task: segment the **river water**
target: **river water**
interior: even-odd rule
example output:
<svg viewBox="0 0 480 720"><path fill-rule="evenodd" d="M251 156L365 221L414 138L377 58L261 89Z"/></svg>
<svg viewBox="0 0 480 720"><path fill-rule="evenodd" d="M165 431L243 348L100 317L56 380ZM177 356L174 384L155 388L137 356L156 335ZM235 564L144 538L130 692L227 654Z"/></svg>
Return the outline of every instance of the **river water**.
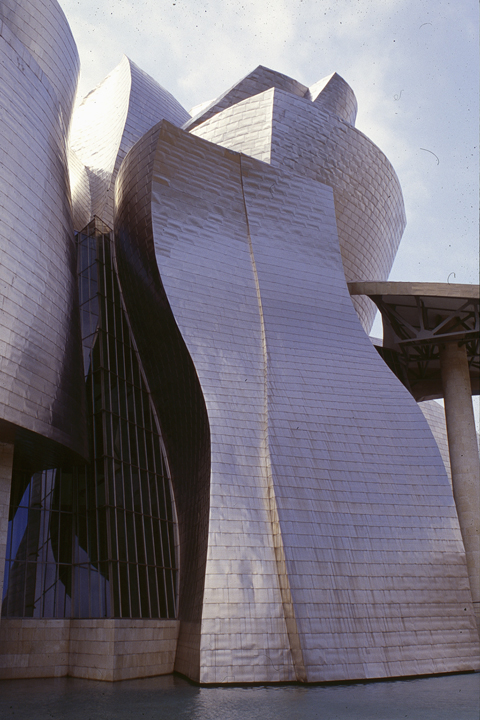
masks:
<svg viewBox="0 0 480 720"><path fill-rule="evenodd" d="M406 720L480 720L480 674L476 673L416 679L323 686L301 686L297 685L238 687L197 687L178 677L173 676L109 683L68 678L29 680L0 681L0 720L136 720Z"/></svg>

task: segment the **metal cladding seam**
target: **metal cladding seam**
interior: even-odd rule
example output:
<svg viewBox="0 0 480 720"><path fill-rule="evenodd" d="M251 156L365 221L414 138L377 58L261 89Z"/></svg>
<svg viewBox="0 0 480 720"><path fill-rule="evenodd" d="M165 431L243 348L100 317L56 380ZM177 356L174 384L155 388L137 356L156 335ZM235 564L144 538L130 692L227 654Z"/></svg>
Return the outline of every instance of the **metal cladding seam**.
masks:
<svg viewBox="0 0 480 720"><path fill-rule="evenodd" d="M152 177L155 153L162 125L150 129L127 155L118 174L116 188L115 241L119 277L129 317L157 412L170 468L178 521L180 555L179 618L181 622L177 650L176 669L185 673L185 668L196 667L198 673L200 646L200 627L204 589L209 509L210 463L210 444L209 423L202 392L195 368L171 310L156 264L151 217Z"/></svg>
<svg viewBox="0 0 480 720"><path fill-rule="evenodd" d="M296 678L291 637L298 635L308 682L398 676L478 668L478 645L462 543L452 493L437 446L417 404L384 364L359 324L348 294L338 242L332 189L322 183L229 151L164 123L140 143L145 158L139 175L133 166L141 151L137 146L119 192L131 209L148 229L149 260L140 263L145 274L154 247L164 292L195 365L208 412L211 442L210 512L199 655L183 658L178 669L203 683L283 681ZM280 586L287 580L294 616L289 618ZM140 237L130 236L131 256L145 253ZM275 556L275 533L281 536L283 559ZM141 191L142 183L152 183L148 192ZM285 579L278 571L284 561ZM286 631L293 620L295 632Z"/></svg>
<svg viewBox="0 0 480 720"><path fill-rule="evenodd" d="M116 175L126 154L147 131L164 118L180 127L190 116L172 95L125 56L117 67L91 92L76 107L73 115L70 142L72 156L72 191L75 227L80 230L95 214L110 226L113 226L114 196ZM88 182L79 172L78 161L84 164Z"/></svg>
<svg viewBox="0 0 480 720"><path fill-rule="evenodd" d="M203 103L197 113L183 124L182 129L191 131L198 125L204 122L225 109L234 105L247 98L274 87L290 92L300 97L309 96L309 88L294 79L263 66L258 66L255 70L246 75L243 79L237 82L228 90L210 103ZM195 112L196 108L193 108L191 112Z"/></svg>
<svg viewBox="0 0 480 720"><path fill-rule="evenodd" d="M393 263L406 222L401 188L393 167L378 147L346 120L355 118L356 102L352 90L335 72L324 84L320 93L312 85L313 103L308 92L303 97L276 86L264 91L261 83L249 86L251 96L240 101L231 91L237 102L209 117L207 113L195 126L187 123L186 127L195 135L297 174L306 176L331 186L334 192L338 234L347 281L363 278L387 278ZM365 330L369 333L376 311L374 304L367 298L359 296L352 299Z"/></svg>
<svg viewBox="0 0 480 720"><path fill-rule="evenodd" d="M66 18L59 4L54 0L3 0L0 4L0 20L6 23L12 32L38 64L50 83L61 107L67 132L75 97L80 67L80 62L75 42Z"/></svg>
<svg viewBox="0 0 480 720"><path fill-rule="evenodd" d="M0 97L2 120L0 131L0 148L2 163L2 212L0 281L2 309L0 324L0 370L2 390L0 394L0 417L3 433L17 443L17 459L22 448L31 455L32 468L37 469L58 462L65 449L83 457L87 455L84 395L76 272L76 252L73 232L66 160L66 141L71 97L77 83L78 57L65 19L56 2L3 4L0 37L3 70L0 76ZM44 11L46 26L35 27L37 15Z"/></svg>
<svg viewBox="0 0 480 720"><path fill-rule="evenodd" d="M276 168L269 171L253 160L246 161L243 184L261 296L268 356L269 448L288 577L309 681L398 676L478 667L478 648L463 549L452 493L436 443L415 401L384 364L363 331L351 305L335 231L327 226L334 218L333 209L319 193L324 186Z"/></svg>

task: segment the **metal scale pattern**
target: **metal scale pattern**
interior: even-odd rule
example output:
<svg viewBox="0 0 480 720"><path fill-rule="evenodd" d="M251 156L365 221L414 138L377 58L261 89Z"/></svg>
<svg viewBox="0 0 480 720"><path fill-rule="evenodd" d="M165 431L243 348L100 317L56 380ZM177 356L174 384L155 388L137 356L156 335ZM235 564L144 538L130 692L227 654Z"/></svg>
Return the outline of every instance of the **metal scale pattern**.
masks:
<svg viewBox="0 0 480 720"><path fill-rule="evenodd" d="M373 307L360 298L354 311L345 281L387 278L405 223L403 200L394 170L381 151L354 127L356 100L350 87L336 73L310 87L261 66L191 119L175 99L126 58L77 109L71 135L72 216L67 168L67 137L78 72L78 56L67 22L55 0L5 1L0 9L2 127L0 141L4 172L1 286L2 291L0 429L9 444L22 433L40 438L43 468L58 460L57 447L86 457L85 413L73 232L97 214L114 227L120 285L159 421L172 478L179 532L180 571L177 670L202 683L347 680L479 669L478 644L463 546L450 484L436 443L417 404L380 359L365 333L373 318Z"/></svg>
<svg viewBox="0 0 480 720"><path fill-rule="evenodd" d="M75 107L70 137L70 166L75 229L81 229L94 216L98 216L109 226L113 226L113 210L115 181L120 165L129 149L153 126L161 120L166 119L176 125L182 125L190 116L173 96L125 56L118 66L90 93Z"/></svg>
<svg viewBox="0 0 480 720"><path fill-rule="evenodd" d="M194 128L189 122L185 126L194 134L221 145L264 161L295 174L300 174L333 187L337 227L345 275L348 282L358 278L387 278L394 260L406 222L401 188L393 167L378 147L353 126L356 115L356 101L352 89L335 73L305 92L303 96L285 89L285 83L274 83L267 91L261 77L248 87L251 95L223 109L220 103L215 114L205 112L204 119L196 117ZM367 297L356 297L353 301L365 331L370 331L377 309ZM260 67L254 73L262 75Z"/></svg>
<svg viewBox="0 0 480 720"><path fill-rule="evenodd" d="M214 145L164 122L151 130L129 154L117 181L117 243L136 265L136 277L152 277L151 260L154 252L159 273L155 280L165 296L197 371L210 426L211 466L207 556L200 633L195 635L198 652L177 657L177 669L202 683L339 680L473 669L478 666L478 648L463 548L450 485L436 443L417 404L386 367L362 329L349 297L339 245L332 188L318 181ZM137 283L134 301L146 307L150 294ZM127 282L126 265L120 272L122 283Z"/></svg>
<svg viewBox="0 0 480 720"><path fill-rule="evenodd" d="M0 231L2 258L0 269L1 304L0 333L0 415L4 439L29 441L32 465L58 459L64 449L86 456L85 404L82 388L81 345L76 278L76 261L66 161L66 144L71 108L76 88L79 65L77 50L65 17L57 3L36 0L30 3L3 2L0 15L0 50L3 70L0 76L0 100L2 121L0 131L2 227Z"/></svg>

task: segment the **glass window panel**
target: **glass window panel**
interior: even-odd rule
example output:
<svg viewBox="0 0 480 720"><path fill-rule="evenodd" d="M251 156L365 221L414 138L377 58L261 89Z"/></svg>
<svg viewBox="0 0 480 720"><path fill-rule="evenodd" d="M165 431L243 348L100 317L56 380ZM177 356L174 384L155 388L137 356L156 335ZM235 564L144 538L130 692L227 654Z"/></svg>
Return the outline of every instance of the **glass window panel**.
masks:
<svg viewBox="0 0 480 720"><path fill-rule="evenodd" d="M153 428L152 425L152 420L151 415L150 404L148 396L145 391L143 394L143 410L144 426L146 430L151 432Z"/></svg>
<svg viewBox="0 0 480 720"><path fill-rule="evenodd" d="M126 390L127 410L127 414L128 420L132 423L136 423L135 401L135 397L134 388L132 384L126 382Z"/></svg>
<svg viewBox="0 0 480 720"><path fill-rule="evenodd" d="M155 567L147 567L148 578L150 598L150 617L155 618L159 617L160 615L158 600L157 575Z"/></svg>
<svg viewBox="0 0 480 720"><path fill-rule="evenodd" d="M101 370L96 370L93 374L93 402L94 400L93 412L97 413L103 409L102 395Z"/></svg>
<svg viewBox="0 0 480 720"><path fill-rule="evenodd" d="M122 561L126 561L127 559L126 528L125 523L125 514L123 510L117 508L117 530L118 552L118 559Z"/></svg>
<svg viewBox="0 0 480 720"><path fill-rule="evenodd" d="M127 410L127 403L125 383L123 380L119 379L119 391L120 389L119 395L120 413L121 417L127 419L128 415Z"/></svg>
<svg viewBox="0 0 480 720"><path fill-rule="evenodd" d="M142 512L142 502L140 482L140 476L138 468L131 466L130 468L132 485L133 497L133 508L135 512L140 513Z"/></svg>
<svg viewBox="0 0 480 720"><path fill-rule="evenodd" d="M135 421L138 426L144 428L144 417L142 392L137 386L133 386L134 399L133 399L135 406Z"/></svg>
<svg viewBox="0 0 480 720"><path fill-rule="evenodd" d="M132 563L137 562L137 555L135 537L135 526L133 514L132 512L125 512L126 526L127 541L128 555L128 560Z"/></svg>
<svg viewBox="0 0 480 720"><path fill-rule="evenodd" d="M131 479L131 470L130 466L126 464L122 464L123 476L124 480L124 507L129 511L133 511L133 501Z"/></svg>
<svg viewBox="0 0 480 720"><path fill-rule="evenodd" d="M114 464L115 476L115 500L114 504L118 507L124 507L125 505L124 497L125 491L125 486L123 474L123 466L121 462L115 460Z"/></svg>
<svg viewBox="0 0 480 720"><path fill-rule="evenodd" d="M148 473L149 481L151 503L152 515L156 518L160 518L160 509L158 499L158 480L157 476L152 473Z"/></svg>
<svg viewBox="0 0 480 720"><path fill-rule="evenodd" d="M111 418L113 438L113 454L116 460L121 460L121 441L120 422L120 418L116 415L112 415Z"/></svg>
<svg viewBox="0 0 480 720"><path fill-rule="evenodd" d="M146 618L150 617L149 585L148 582L147 569L145 565L138 565L139 592L140 598L140 609L141 617Z"/></svg>
<svg viewBox="0 0 480 720"><path fill-rule="evenodd" d="M167 601L167 617L174 618L176 613L175 608L174 595L174 578L173 573L170 569L170 571L165 571L165 578Z"/></svg>
<svg viewBox="0 0 480 720"><path fill-rule="evenodd" d="M159 600L160 610L160 617L164 618L168 618L168 613L166 592L165 581L165 574L163 569L157 567L157 583Z"/></svg>
<svg viewBox="0 0 480 720"><path fill-rule="evenodd" d="M151 515L150 489L148 479L148 473L142 469L140 472L141 489L142 497L142 510L145 515Z"/></svg>
<svg viewBox="0 0 480 720"><path fill-rule="evenodd" d="M153 520L152 524L154 544L156 563L157 567L164 567L163 550L162 539L161 537L160 522Z"/></svg>
<svg viewBox="0 0 480 720"><path fill-rule="evenodd" d="M161 522L162 543L163 547L163 555L164 567L172 567L172 557L170 549L170 541L168 529L168 524L165 522Z"/></svg>
<svg viewBox="0 0 480 720"><path fill-rule="evenodd" d="M112 586L113 614L114 617L122 617L121 609L120 594L120 586L119 567L119 563L113 561L110 565L110 574Z"/></svg>
<svg viewBox="0 0 480 720"><path fill-rule="evenodd" d="M145 443L147 454L147 467L150 471L154 471L154 467L155 467L154 463L153 436L151 432L145 431Z"/></svg>
<svg viewBox="0 0 480 720"><path fill-rule="evenodd" d="M153 534L152 525L152 519L148 517L143 516L143 521L145 537L145 542L147 565L155 565L155 551Z"/></svg>
<svg viewBox="0 0 480 720"><path fill-rule="evenodd" d="M137 436L136 427L132 423L128 423L129 437L130 442L129 451L129 462L133 465L138 466Z"/></svg>
<svg viewBox="0 0 480 720"><path fill-rule="evenodd" d="M129 344L125 343L124 348L125 375L125 377L128 383L133 385L135 381L134 377L133 366L132 349ZM123 337L129 338L128 333Z"/></svg>
<svg viewBox="0 0 480 720"><path fill-rule="evenodd" d="M130 610L130 596L129 583L128 572L126 563L119 563L120 594L120 607L121 605L120 616L123 617L131 617Z"/></svg>
<svg viewBox="0 0 480 720"><path fill-rule="evenodd" d="M130 587L130 599L131 603L130 610L132 618L141 618L140 609L139 593L138 572L138 565L131 563L128 564Z"/></svg>
<svg viewBox="0 0 480 720"><path fill-rule="evenodd" d="M117 337L117 344L116 342L117 350L117 361L118 375L125 381L125 370L124 349L123 345Z"/></svg>
<svg viewBox="0 0 480 720"><path fill-rule="evenodd" d="M143 527L143 523L144 519L143 516L136 512L134 515L136 535L136 539L137 557L136 561L141 564L146 564L145 543Z"/></svg>

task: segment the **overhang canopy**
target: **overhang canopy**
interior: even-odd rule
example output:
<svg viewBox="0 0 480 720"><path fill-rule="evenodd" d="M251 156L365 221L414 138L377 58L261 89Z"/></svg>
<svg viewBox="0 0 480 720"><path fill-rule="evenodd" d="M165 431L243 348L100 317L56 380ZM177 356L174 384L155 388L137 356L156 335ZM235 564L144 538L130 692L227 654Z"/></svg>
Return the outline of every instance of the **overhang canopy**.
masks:
<svg viewBox="0 0 480 720"><path fill-rule="evenodd" d="M375 303L382 314L384 331L383 348L376 348L392 370L418 401L443 397L439 356L440 350L446 343L457 342L466 346L473 394L480 394L479 329L479 304L480 288L476 285L440 283L374 282L350 282L348 286L351 295L366 295Z"/></svg>

